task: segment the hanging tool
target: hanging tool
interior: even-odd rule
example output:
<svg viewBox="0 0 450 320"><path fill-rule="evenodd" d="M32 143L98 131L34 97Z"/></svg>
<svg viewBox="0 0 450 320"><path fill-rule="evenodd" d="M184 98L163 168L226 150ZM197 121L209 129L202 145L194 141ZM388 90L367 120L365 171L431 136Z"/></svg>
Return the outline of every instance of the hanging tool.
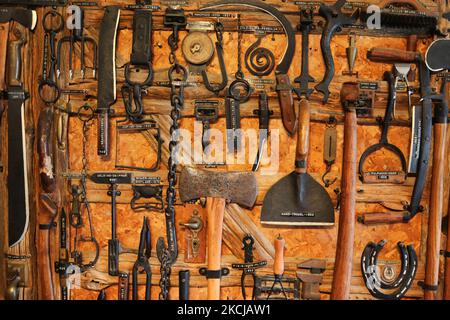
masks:
<svg viewBox="0 0 450 320"><path fill-rule="evenodd" d="M424 210L420 204L426 181L427 176L431 145L432 123L432 104L434 100L442 104L442 97L438 95L433 95L430 83L430 73L420 53L387 48L373 48L367 53L370 60L389 63L401 62L416 63L419 69L421 104L415 107L416 111L414 112L412 133L410 153L414 151L415 155L410 155L410 163L417 160L417 173L410 202L405 208L405 210L400 212L388 212L366 214L357 218L359 221L366 224L373 223L384 223L407 222L413 218L419 212Z"/></svg>
<svg viewBox="0 0 450 320"><path fill-rule="evenodd" d="M320 15L326 19L326 23L322 31L321 42L321 48L326 70L322 81L315 86L315 89L323 94L323 103L328 102L329 92L329 85L334 76L335 67L331 49L331 41L336 31L345 26L353 24L356 20L356 15L348 16L341 11L347 0L338 0L334 5L330 6L321 3L319 10Z"/></svg>
<svg viewBox="0 0 450 320"><path fill-rule="evenodd" d="M152 1L146 0L136 0L137 7L134 11L133 20L133 30L132 51L129 62L125 64L124 69L125 82L121 89L121 91L128 119L133 122L138 123L143 121L144 111L143 109L142 96L151 84L153 79L152 54L152 10L141 9L143 5L151 5ZM139 73L143 72L147 72L146 80L140 81L132 80L131 71L137 68Z"/></svg>
<svg viewBox="0 0 450 320"><path fill-rule="evenodd" d="M308 99L313 90L309 88L309 83L312 79L309 74L308 55L309 50L308 39L308 35L312 21L312 10L301 11L302 46L302 74L293 81L300 84L300 88L294 88L294 91L300 100L298 114L298 131L295 161L295 170L280 180L271 187L265 196L261 213L261 223L269 225L304 226L325 226L334 224L334 209L330 196L325 190L307 171L307 161L309 149L310 121L310 107Z"/></svg>
<svg viewBox="0 0 450 320"><path fill-rule="evenodd" d="M178 7L174 8L169 6L166 10L163 18L164 26L171 28L172 32L168 39L168 43L170 47L169 62L171 66L168 71L168 76L171 89L170 95L171 109L170 115L172 122L170 128L170 132L177 132L181 115L180 111L184 106L184 91L185 85L188 75L187 69L179 63L176 55L178 47L180 29L185 28L187 24L187 18L183 9ZM171 267L178 255L178 249L175 222L175 209L174 205L176 198L176 191L175 186L177 179L177 162L170 156L167 165L168 171L168 185L166 193L166 200L165 217L166 227L167 247L163 237L159 237L156 244L157 257L161 264L160 271L160 280L159 284L161 290L159 296L159 300L167 300L169 296ZM169 143L169 154L172 155L173 149L177 147L177 140L176 135L171 135L171 139Z"/></svg>
<svg viewBox="0 0 450 320"><path fill-rule="evenodd" d="M233 269L238 269L242 270L241 281L241 288L243 299L246 300L245 279L247 275L251 275L253 283L252 300L254 300L255 296L254 287L255 285L256 269L267 265L267 261L263 261L255 262L254 261L253 253L255 240L250 234L246 234L242 240L244 253L244 263L233 263L232 266Z"/></svg>
<svg viewBox="0 0 450 320"><path fill-rule="evenodd" d="M94 173L89 176L89 179L93 182L99 184L108 184L109 188L107 193L111 200L111 239L108 240L108 274L112 276L119 276L119 254L135 251L133 250L122 247L117 236L116 228L117 224L116 213L116 197L121 195L121 193L118 189L119 184L131 184L131 175L126 173L111 173L105 172L103 173Z"/></svg>
<svg viewBox="0 0 450 320"><path fill-rule="evenodd" d="M91 45L92 49L92 77L96 80L97 64L97 42L91 37L85 36L84 31L84 10L80 7L78 7L77 10L74 9L71 14L74 15L76 14L78 19L80 23L79 28L75 28L71 29L70 36L66 36L60 39L58 43L57 52L57 67L56 74L59 79L61 72L61 56L62 48L65 43L69 43L69 77L71 81L74 75L73 62L73 53L78 42L80 47L80 57L81 77L84 81L86 72L85 51L89 44Z"/></svg>
<svg viewBox="0 0 450 320"><path fill-rule="evenodd" d="M297 272L297 276L301 282L301 298L305 300L320 300L321 296L320 291L320 285L322 282L323 276L326 266L326 260L315 259L312 259L301 262L297 267L303 271ZM309 273L305 273L305 270L309 270Z"/></svg>
<svg viewBox="0 0 450 320"><path fill-rule="evenodd" d="M23 238L28 228L29 219L30 201L28 196L29 192L29 187L28 180L29 176L27 163L30 155L26 145L25 120L25 102L29 95L25 90L21 77L22 69L22 48L26 41L24 32L17 27L13 32L16 39L8 43L7 64L7 88L8 106L7 110L8 128L7 138L8 152L7 186L8 194L8 236L9 246L11 247L19 243Z"/></svg>
<svg viewBox="0 0 450 320"><path fill-rule="evenodd" d="M153 211L164 212L164 204L162 196L162 186L150 186L132 185L133 197L130 202L131 208L136 211L141 209ZM149 199L155 199L158 203L150 203L152 202L144 203L137 203L137 201L142 198Z"/></svg>
<svg viewBox="0 0 450 320"><path fill-rule="evenodd" d="M205 241L205 235L203 231L204 227L204 221L198 209L194 209L190 218L187 222L182 222L178 224L182 227L185 228L185 232L189 232L189 234L185 236L186 241L185 250L185 262L204 262ZM203 248L202 252L199 251Z"/></svg>
<svg viewBox="0 0 450 320"><path fill-rule="evenodd" d="M332 285L331 296L331 300L341 300L349 298L351 282L352 268L355 221L356 189L357 151L357 126L356 111L359 95L359 84L354 82L345 82L342 86L340 94L341 102L345 112L344 129L344 153L342 173L340 208L338 234L336 249L335 266Z"/></svg>
<svg viewBox="0 0 450 320"><path fill-rule="evenodd" d="M277 84L276 90L278 94L282 116L284 126L290 135L294 134L296 129L295 114L292 92L292 88L287 73L291 64L295 51L295 33L288 19L276 8L263 2L256 0L247 0L243 2L239 0L224 0L208 4L200 9L201 11L210 10L219 7L236 5L254 8L264 12L270 15L278 21L282 26L287 38L287 44L286 49L283 54L281 60L275 68L275 72ZM238 46L240 45L238 41Z"/></svg>
<svg viewBox="0 0 450 320"><path fill-rule="evenodd" d="M450 38L441 38L433 41L427 49L425 56L425 61L428 69L434 72L438 72L446 70L450 70L450 57L446 54L450 48Z"/></svg>
<svg viewBox="0 0 450 320"><path fill-rule="evenodd" d="M337 178L336 176L333 180L325 178L331 171L332 166L335 162L336 158L337 138L337 132L336 127L337 121L334 116L330 116L326 124L326 128L324 134L324 143L323 156L323 160L326 165L326 170L322 177L322 181L324 184L325 188L327 188L336 182Z"/></svg>
<svg viewBox="0 0 450 320"><path fill-rule="evenodd" d="M207 277L208 283L208 300L216 300L220 299L220 280L222 276L228 274L229 270L221 267L222 226L225 207L225 201L236 203L246 207L252 207L256 201L257 191L257 186L256 179L253 173L233 172L216 172L184 167L180 175L179 188L181 200L185 202L203 197L207 197L206 201L208 220L207 224L208 244L208 265L207 269L202 269L201 273Z"/></svg>
<svg viewBox="0 0 450 320"><path fill-rule="evenodd" d="M258 105L258 109L253 111L254 113L258 115L259 121L259 139L257 155L252 167L252 171L255 172L258 170L262 158L267 145L269 126L269 119L273 112L270 108L269 110L267 92L263 91L259 93Z"/></svg>
<svg viewBox="0 0 450 320"><path fill-rule="evenodd" d="M209 131L211 123L216 123L218 120L219 112L217 103L214 101L197 100L195 103L194 114L196 120L202 122L202 145L203 151L210 144L209 137L210 133Z"/></svg>
<svg viewBox="0 0 450 320"><path fill-rule="evenodd" d="M95 236L90 203L87 194L87 188L86 183L88 167L87 154L89 129L92 124L92 122L94 115L94 111L90 105L85 104L80 107L76 113L78 120L82 122L82 129L83 133L82 142L82 169L80 181L78 186L72 185L71 191L72 193L72 203L71 210L69 217L70 226L75 228L75 233L73 247L71 255L74 261L80 268L83 271L87 270L95 266L99 257L100 251L99 244ZM87 243L91 243L95 249L95 255L89 262L85 263L83 253L78 250L78 242ZM87 217L89 232L89 236L81 235L79 233L83 224L82 212L85 212Z"/></svg>
<svg viewBox="0 0 450 320"><path fill-rule="evenodd" d="M379 143L373 145L367 148L361 155L358 168L359 176L362 182L369 183L385 183L387 182L401 184L406 180L407 170L406 160L401 150L396 146L388 142L388 130L393 117L393 110L395 105L396 99L395 82L393 74L390 72L385 72L383 78L387 80L389 89L387 106L385 112L384 118L382 121L382 131ZM401 171L372 171L366 172L363 167L367 157L380 149L387 149L397 156L401 163L402 169Z"/></svg>
<svg viewBox="0 0 450 320"><path fill-rule="evenodd" d="M358 72L354 72L354 67L357 55L358 50L356 44L356 34L354 33L350 33L349 36L349 45L346 49L346 53L348 66L348 71L343 71L343 75L354 76L358 77Z"/></svg>
<svg viewBox="0 0 450 320"><path fill-rule="evenodd" d="M3 7L2 5L0 12L0 23L8 23L11 21L16 21L24 27L30 30L34 30L36 26L37 22L37 14L35 10L28 9L19 7ZM15 1L12 3L17 4L18 1Z"/></svg>
<svg viewBox="0 0 450 320"><path fill-rule="evenodd" d="M38 92L42 101L47 104L53 104L59 99L61 92L57 83L56 74L57 58L56 37L58 33L62 32L64 25L64 20L61 14L54 10L46 12L42 19L43 28L45 32L44 39L44 47L42 69L42 77L38 87ZM55 25L55 20L57 21Z"/></svg>
<svg viewBox="0 0 450 320"><path fill-rule="evenodd" d="M129 300L129 274L125 272L121 272L119 273L118 274L118 300L123 301Z"/></svg>
<svg viewBox="0 0 450 320"><path fill-rule="evenodd" d="M188 270L180 270L179 273L179 300L184 301L189 300L189 291L190 271Z"/></svg>
<svg viewBox="0 0 450 320"><path fill-rule="evenodd" d="M223 33L224 27L221 21L217 21L213 24L202 22L192 22L188 24L189 33L183 40L181 49L186 61L190 64L190 71L201 74L205 87L210 91L217 95L228 85L228 78L223 53ZM206 67L211 63L215 50L217 53L217 58L219 63L221 76L221 82L214 85L210 82L206 69ZM215 31L217 40L214 45L211 39L205 31L211 29Z"/></svg>
<svg viewBox="0 0 450 320"><path fill-rule="evenodd" d="M441 226L444 201L444 191L446 170L446 166L448 162L448 151L446 146L447 140L447 131L448 115L449 109L447 104L449 87L447 83L448 80L444 77L442 81L440 94L435 98L440 99L440 103L435 106L434 113L434 126L433 131L434 135L433 144L433 157L431 183L431 190L428 221L427 244L425 274L425 279L423 285L425 300L433 300L437 299L437 295L439 276L440 253L441 237Z"/></svg>
<svg viewBox="0 0 450 320"><path fill-rule="evenodd" d="M100 28L100 34L102 35L99 39L99 67L97 108L98 118L98 135L97 154L105 157L109 155L109 119L110 107L116 100L116 77L115 58L116 40L120 14L120 9L116 6L110 6L104 8L104 14Z"/></svg>
<svg viewBox="0 0 450 320"><path fill-rule="evenodd" d="M273 283L267 296L266 300L269 300L272 294L277 293L276 286L278 284L278 288L281 292L286 300L288 299L287 294L283 286L283 282L282 281L285 267L284 262L284 254L285 240L279 235L274 241L275 255L273 267L274 279Z"/></svg>
<svg viewBox="0 0 450 320"><path fill-rule="evenodd" d="M227 138L227 148L228 152L232 153L241 149L240 110L240 104L248 101L253 91L253 89L250 84L245 78L242 70L241 59L241 45L242 41L240 16L238 13L237 20L238 43L237 50L238 69L235 74L235 79L228 87L225 99L226 130Z"/></svg>
<svg viewBox="0 0 450 320"><path fill-rule="evenodd" d="M244 56L244 60L247 70L253 75L259 77L267 76L272 72L275 67L275 57L272 51L264 47L260 47L262 39L265 37L265 33L262 31L255 30L255 35L257 39L254 43L250 45L246 51Z"/></svg>
<svg viewBox="0 0 450 320"><path fill-rule="evenodd" d="M69 300L69 289L67 285L68 277L68 269L70 265L69 261L69 257L67 241L67 216L63 207L60 212L59 227L59 260L55 262L55 271L59 274L60 282L60 300Z"/></svg>
<svg viewBox="0 0 450 320"><path fill-rule="evenodd" d="M140 240L137 259L133 266L132 283L133 288L132 295L133 300L138 300L138 275L142 270L146 275L146 283L145 300L150 300L151 288L151 277L152 275L149 260L151 256L151 236L148 218L144 217L142 229L141 228Z"/></svg>
<svg viewBox="0 0 450 320"><path fill-rule="evenodd" d="M217 42L216 40L215 45L220 67L222 80L218 85L213 86L210 82L207 73L204 67L201 72L203 80L205 86L208 90L217 94L227 86L228 82L228 78L225 64L223 54L223 33L224 27L221 22L217 21L214 25L214 27L216 34Z"/></svg>
<svg viewBox="0 0 450 320"><path fill-rule="evenodd" d="M378 299L389 300L400 299L405 295L412 284L416 274L418 266L417 256L413 245L405 246L404 242L398 242L397 246L400 254L401 264L401 269L397 277L392 279L388 283L379 277L379 270L380 268L377 263L379 253L386 243L386 240L382 240L377 244L370 242L367 244L361 256L361 270L365 285L371 295ZM389 274L394 272L389 269L385 269Z"/></svg>

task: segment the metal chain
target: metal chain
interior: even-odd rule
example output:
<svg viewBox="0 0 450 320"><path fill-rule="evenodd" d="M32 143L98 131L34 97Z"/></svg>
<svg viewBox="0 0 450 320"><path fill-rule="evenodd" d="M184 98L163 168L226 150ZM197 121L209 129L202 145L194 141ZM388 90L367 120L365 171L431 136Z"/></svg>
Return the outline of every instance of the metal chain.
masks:
<svg viewBox="0 0 450 320"><path fill-rule="evenodd" d="M82 167L80 183L81 195L81 199L88 218L89 230L89 236L87 237L78 235L78 228L75 229L74 247L74 251L77 252L77 241L90 242L94 244L96 248L96 255L94 259L88 263L81 265L81 269L85 270L94 266L98 259L98 243L95 237L90 204L87 195L86 179L88 175L88 163L87 154L88 136L89 130L92 125L93 121L94 111L88 104L84 104L84 105L80 107L77 114L80 121L82 121L83 125L82 129L83 133L82 138ZM89 114L84 114L81 112L82 110L87 111Z"/></svg>
<svg viewBox="0 0 450 320"><path fill-rule="evenodd" d="M160 270L160 280L159 285L161 290L159 296L159 300L167 300L169 295L171 267L175 260L177 255L177 248L174 221L175 210L174 206L176 198L176 191L175 187L177 180L176 172L177 164L175 158L174 150L177 145L179 130L179 120L181 116L180 110L183 108L184 100L184 88L187 77L187 71L183 66L179 64L175 54L178 47L178 28L174 25L173 31L168 40L171 51L169 57L169 61L172 65L168 72L169 80L171 87L170 99L172 108L170 115L172 122L170 129L171 139L169 143L168 176L168 186L166 196L167 205L165 210L168 246L158 255L161 263ZM160 238L159 241L163 242L164 240Z"/></svg>
<svg viewBox="0 0 450 320"><path fill-rule="evenodd" d="M238 68L235 74L235 78L238 79L244 79L244 74L242 70L241 55L241 43L242 39L241 28L241 18L239 13L237 16L237 37L238 35L237 43L238 41L237 50L237 56Z"/></svg>

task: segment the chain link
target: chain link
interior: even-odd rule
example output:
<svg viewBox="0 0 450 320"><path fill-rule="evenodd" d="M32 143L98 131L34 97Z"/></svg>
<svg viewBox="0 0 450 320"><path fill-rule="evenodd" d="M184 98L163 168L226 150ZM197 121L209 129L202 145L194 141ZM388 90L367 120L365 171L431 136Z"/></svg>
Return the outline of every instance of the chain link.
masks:
<svg viewBox="0 0 450 320"><path fill-rule="evenodd" d="M161 264L160 269L160 280L159 285L161 290L159 296L159 300L167 300L170 287L170 283L171 267L175 260L177 255L177 248L174 221L175 211L174 206L176 198L176 191L175 187L177 182L176 170L177 166L174 152L177 145L179 130L179 121L184 102L184 88L187 77L187 71L183 66L179 64L175 54L178 47L178 27L174 26L173 31L168 40L171 51L169 55L169 61L172 65L168 72L169 79L171 86L170 98L172 109L170 115L172 123L170 129L171 139L169 143L168 176L168 186L166 196L167 205L165 211L167 234L167 238L168 246L163 249L158 256Z"/></svg>

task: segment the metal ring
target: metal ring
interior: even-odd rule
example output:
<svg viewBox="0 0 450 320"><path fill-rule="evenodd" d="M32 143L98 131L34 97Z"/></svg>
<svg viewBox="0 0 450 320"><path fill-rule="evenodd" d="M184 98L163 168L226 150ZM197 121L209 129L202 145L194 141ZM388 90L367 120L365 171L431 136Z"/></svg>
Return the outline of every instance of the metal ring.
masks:
<svg viewBox="0 0 450 320"><path fill-rule="evenodd" d="M93 119L94 115L94 111L92 107L90 105L86 104L85 104L81 106L80 107L77 112L77 116L79 120L83 122L87 122ZM81 110L90 111L90 113L89 114L80 112L83 111Z"/></svg>
<svg viewBox="0 0 450 320"><path fill-rule="evenodd" d="M48 11L43 17L42 22L44 31L47 33L53 32L57 33L63 30L64 26L64 20L62 16L59 12L55 11ZM48 15L52 15L53 17L57 16L59 19L59 25L55 28L50 27L49 29L46 25Z"/></svg>
<svg viewBox="0 0 450 320"><path fill-rule="evenodd" d="M41 99L44 103L48 104L52 104L56 102L60 97L61 93L60 89L56 83L47 79L47 80L42 80L38 87L38 92ZM42 91L44 87L48 87L54 90L55 94L55 96L53 99L49 99L45 98L42 92Z"/></svg>
<svg viewBox="0 0 450 320"><path fill-rule="evenodd" d="M230 85L228 89L228 94L236 100L237 100L241 103L243 103L249 100L251 94L252 94L253 90L248 81L247 81L243 79L235 79ZM234 89L239 87L243 87L244 89L245 94L243 95L238 94L234 94Z"/></svg>
<svg viewBox="0 0 450 320"><path fill-rule="evenodd" d="M130 66L132 66L130 62L129 62L125 64L124 69L125 80L129 85L134 86L138 85L141 86L149 86L153 78L153 69L151 63L149 62L148 61L146 65L140 65L141 68L144 69L148 70L148 74L146 79L144 80L146 81L140 82L132 81L130 78L130 74L131 74L130 70Z"/></svg>

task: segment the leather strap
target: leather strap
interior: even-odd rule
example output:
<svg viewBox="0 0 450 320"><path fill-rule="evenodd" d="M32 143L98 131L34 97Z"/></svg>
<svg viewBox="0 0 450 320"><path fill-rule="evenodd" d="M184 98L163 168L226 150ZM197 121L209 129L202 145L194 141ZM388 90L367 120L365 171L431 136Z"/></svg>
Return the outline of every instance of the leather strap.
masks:
<svg viewBox="0 0 450 320"><path fill-rule="evenodd" d="M136 10L134 14L133 23L133 32L132 51L130 61L132 65L147 65L151 59L151 33L152 15L151 11L145 10Z"/></svg>

